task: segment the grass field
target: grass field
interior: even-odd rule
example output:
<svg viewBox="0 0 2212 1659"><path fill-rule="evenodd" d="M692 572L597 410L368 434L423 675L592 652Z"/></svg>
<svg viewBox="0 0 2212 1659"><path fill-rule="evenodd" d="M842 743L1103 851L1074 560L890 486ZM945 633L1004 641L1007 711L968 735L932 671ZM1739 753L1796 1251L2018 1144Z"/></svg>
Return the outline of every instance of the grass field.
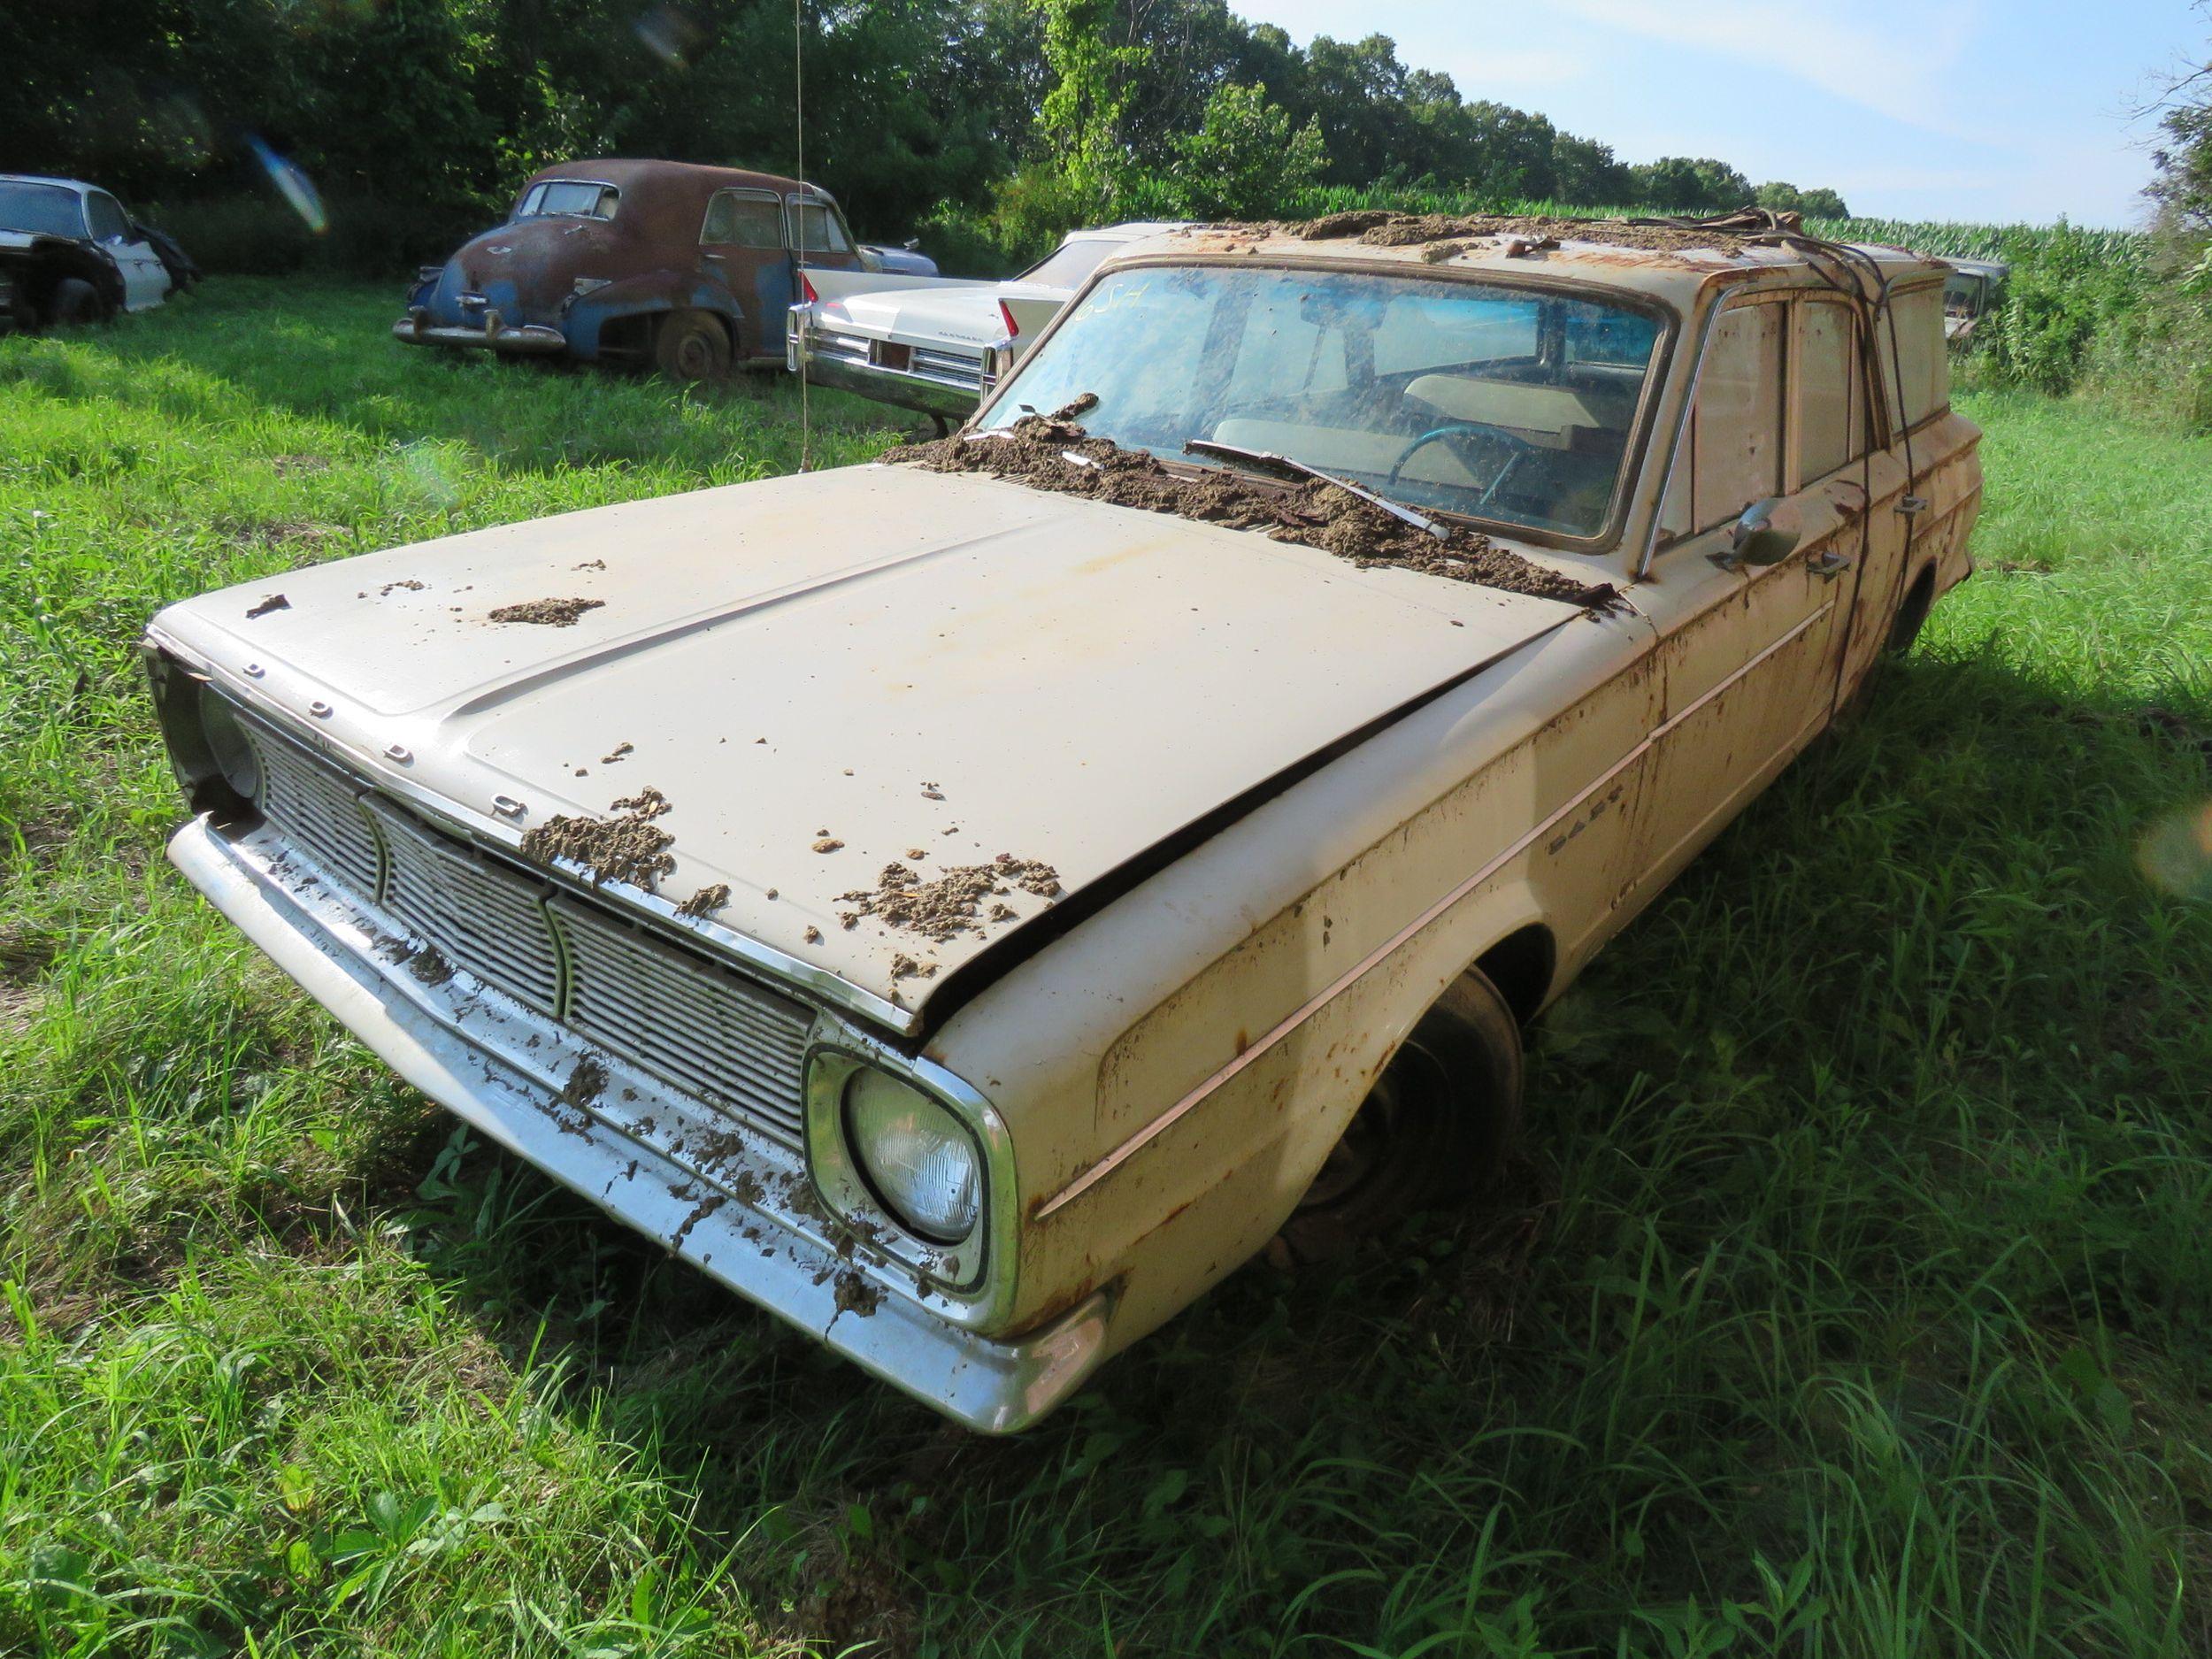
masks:
<svg viewBox="0 0 2212 1659"><path fill-rule="evenodd" d="M712 393L408 354L388 342L389 293L235 281L103 333L0 343L0 1654L743 1655L842 1650L941 1655L2153 1655L2212 1651L2212 879L2172 818L2212 798L2212 444L2129 427L2082 403L1978 397L1990 484L1975 580L1947 603L1863 719L1799 764L1544 1020L1532 1041L1530 1163L1499 1210L1428 1218L1339 1271L1292 1279L1252 1267L1105 1372L1074 1407L1019 1441L972 1440L718 1291L400 1087L185 890L159 856L180 806L150 730L130 645L158 604L211 585L488 522L785 470L798 459L794 388L752 380ZM892 436L882 411L822 399L815 458L860 458Z"/></svg>

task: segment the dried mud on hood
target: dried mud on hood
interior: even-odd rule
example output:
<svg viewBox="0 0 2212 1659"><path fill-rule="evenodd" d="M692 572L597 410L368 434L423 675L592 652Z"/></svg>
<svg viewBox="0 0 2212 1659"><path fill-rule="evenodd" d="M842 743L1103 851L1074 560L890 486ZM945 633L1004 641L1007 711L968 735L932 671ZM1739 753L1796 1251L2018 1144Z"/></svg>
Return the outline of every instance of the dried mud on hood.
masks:
<svg viewBox="0 0 2212 1659"><path fill-rule="evenodd" d="M647 787L635 796L615 800L611 807L619 815L607 819L558 815L525 833L520 849L524 856L547 865L564 858L586 867L595 887L612 879L656 892L658 878L672 872L675 863L666 851L673 838L653 822L671 810L671 803L657 789Z"/></svg>
<svg viewBox="0 0 2212 1659"><path fill-rule="evenodd" d="M1048 416L1025 416L996 434L966 434L887 451L884 460L946 472L983 472L1043 489L1239 529L1258 530L1276 540L1321 549L1363 568L1397 568L1587 607L1605 606L1618 595L1610 584L1586 584L1496 546L1482 533L1450 526L1440 540L1335 486L1317 480L1284 488L1210 466L1191 478L1176 475L1148 451L1124 449L1109 439L1092 438L1073 420L1091 405L1081 399Z"/></svg>
<svg viewBox="0 0 2212 1659"><path fill-rule="evenodd" d="M839 896L856 908L839 914L843 926L851 929L864 915L941 943L965 931L981 932L987 923L1017 919L1018 913L1010 906L995 902L986 912L984 901L1010 894L1015 887L1043 899L1056 898L1062 890L1056 870L1043 863L1000 853L991 864L950 867L936 878L926 880L903 863L886 864L875 888L849 892Z"/></svg>
<svg viewBox="0 0 2212 1659"><path fill-rule="evenodd" d="M572 626L580 616L592 610L604 607L604 600L572 598L545 598L498 607L488 612L488 620L496 623L521 623L558 626Z"/></svg>

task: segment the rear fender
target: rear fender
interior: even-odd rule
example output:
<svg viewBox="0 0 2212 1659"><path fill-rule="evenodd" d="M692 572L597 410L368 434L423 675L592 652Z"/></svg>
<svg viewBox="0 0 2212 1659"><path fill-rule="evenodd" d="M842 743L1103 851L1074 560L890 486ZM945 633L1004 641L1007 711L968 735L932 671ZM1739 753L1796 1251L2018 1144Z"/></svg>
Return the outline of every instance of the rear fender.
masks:
<svg viewBox="0 0 2212 1659"><path fill-rule="evenodd" d="M720 318L730 330L735 356L763 349L737 301L722 283L702 273L657 271L619 280L569 302L562 326L573 356L588 358L598 356L602 349L636 349L621 325L631 319L684 310L699 310Z"/></svg>

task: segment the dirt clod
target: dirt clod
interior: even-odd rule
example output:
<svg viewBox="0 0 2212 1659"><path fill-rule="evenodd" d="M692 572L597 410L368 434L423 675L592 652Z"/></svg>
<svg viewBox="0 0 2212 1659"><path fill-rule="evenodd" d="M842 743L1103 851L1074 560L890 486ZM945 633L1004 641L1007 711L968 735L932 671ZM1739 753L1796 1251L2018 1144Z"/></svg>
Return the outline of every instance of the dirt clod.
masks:
<svg viewBox="0 0 2212 1659"><path fill-rule="evenodd" d="M1263 534L1276 540L1323 549L1363 568L1398 568L1593 608L1612 603L1618 592L1611 584L1586 584L1496 546L1482 533L1451 526L1440 540L1332 484L1317 480L1285 488L1211 467L1191 478L1176 476L1153 455L1088 436L1080 426L1050 417L1027 416L995 434L964 434L886 454L885 460L943 472L986 472L1036 488Z"/></svg>
<svg viewBox="0 0 2212 1659"><path fill-rule="evenodd" d="M495 608L488 612L488 619L496 623L522 623L565 627L572 626L586 612L604 606L605 601L582 598L544 598Z"/></svg>
<svg viewBox="0 0 2212 1659"><path fill-rule="evenodd" d="M848 928L864 916L875 917L890 926L942 942L964 931L981 931L987 923L1015 919L1018 912L1000 902L985 914L984 901L1009 894L1016 887L1042 898L1056 897L1062 891L1056 870L1042 863L1002 854L988 864L950 867L935 879L926 880L903 863L886 864L875 888L841 894L841 900L856 906L840 917ZM900 977L897 964L903 957L894 960L894 977Z"/></svg>
<svg viewBox="0 0 2212 1659"><path fill-rule="evenodd" d="M425 948L408 959L408 969L414 978L426 986L434 987L444 984L452 978L455 971L449 960L434 948Z"/></svg>
<svg viewBox="0 0 2212 1659"><path fill-rule="evenodd" d="M847 1270L837 1274L833 1290L834 1305L840 1312L850 1312L861 1317L871 1317L880 1305L884 1292L856 1271Z"/></svg>
<svg viewBox="0 0 2212 1659"><path fill-rule="evenodd" d="M265 595L257 603L246 611L245 615L250 620L272 612L290 608L290 603L286 595L280 592Z"/></svg>
<svg viewBox="0 0 2212 1659"><path fill-rule="evenodd" d="M379 590L379 596L386 596L395 590L424 591L427 585L419 580L411 579L403 579L383 584Z"/></svg>
<svg viewBox="0 0 2212 1659"><path fill-rule="evenodd" d="M728 902L730 888L727 883L716 883L700 887L677 907L677 914L692 918L705 918L722 909Z"/></svg>
<svg viewBox="0 0 2212 1659"><path fill-rule="evenodd" d="M806 943L820 943L824 936L818 927L810 925L804 929L803 937Z"/></svg>
<svg viewBox="0 0 2212 1659"><path fill-rule="evenodd" d="M1528 251L1571 240L1646 251L1686 252L1704 250L1735 251L1773 232L1775 227L1751 218L1688 226L1627 219L1508 215L1415 215L1390 210L1356 210L1269 228L1308 241L1355 240L1372 247L1403 247L1500 237L1522 242ZM1785 214L1777 221L1781 229L1794 229L1793 216Z"/></svg>
<svg viewBox="0 0 2212 1659"><path fill-rule="evenodd" d="M607 819L557 815L525 833L520 846L524 856L546 864L564 858L586 867L595 887L613 879L655 892L657 879L673 869L673 860L666 851L673 838L652 822L671 810L671 804L657 789L647 787L636 796L616 800L611 808L619 815Z"/></svg>
<svg viewBox="0 0 2212 1659"><path fill-rule="evenodd" d="M634 749L632 742L625 741L618 744L608 753L601 757L601 764L614 764Z"/></svg>
<svg viewBox="0 0 2212 1659"><path fill-rule="evenodd" d="M841 849L844 844L841 840L825 835L812 843L811 850L818 854L826 854L833 853Z"/></svg>

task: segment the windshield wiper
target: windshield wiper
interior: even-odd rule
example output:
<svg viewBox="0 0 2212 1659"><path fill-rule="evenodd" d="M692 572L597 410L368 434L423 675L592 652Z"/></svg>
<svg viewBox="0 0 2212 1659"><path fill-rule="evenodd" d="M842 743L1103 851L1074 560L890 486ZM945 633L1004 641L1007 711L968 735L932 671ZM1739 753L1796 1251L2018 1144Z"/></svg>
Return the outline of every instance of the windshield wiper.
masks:
<svg viewBox="0 0 2212 1659"><path fill-rule="evenodd" d="M1302 476L1326 482L1365 501L1409 526L1444 541L1448 540L1451 532L1436 520L1326 471L1279 453L1252 449L1205 439L1192 439L1182 446L1186 453L1212 456L1242 463L1256 470Z"/></svg>

